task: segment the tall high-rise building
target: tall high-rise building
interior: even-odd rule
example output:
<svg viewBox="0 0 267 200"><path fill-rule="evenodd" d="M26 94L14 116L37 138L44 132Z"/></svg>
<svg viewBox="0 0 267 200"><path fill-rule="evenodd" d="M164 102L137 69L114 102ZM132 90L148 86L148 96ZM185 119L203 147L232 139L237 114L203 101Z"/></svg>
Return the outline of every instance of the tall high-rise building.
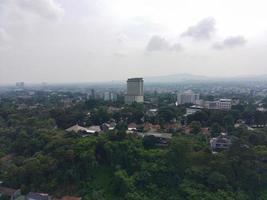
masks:
<svg viewBox="0 0 267 200"><path fill-rule="evenodd" d="M127 81L127 92L125 98L125 103L127 104L131 104L135 102L140 103L144 102L144 91L143 78L129 78Z"/></svg>
<svg viewBox="0 0 267 200"><path fill-rule="evenodd" d="M177 94L177 102L178 106L180 104L184 104L189 103L196 104L196 101L200 100L199 99L199 94L197 94L193 92L190 90L186 91L187 92Z"/></svg>

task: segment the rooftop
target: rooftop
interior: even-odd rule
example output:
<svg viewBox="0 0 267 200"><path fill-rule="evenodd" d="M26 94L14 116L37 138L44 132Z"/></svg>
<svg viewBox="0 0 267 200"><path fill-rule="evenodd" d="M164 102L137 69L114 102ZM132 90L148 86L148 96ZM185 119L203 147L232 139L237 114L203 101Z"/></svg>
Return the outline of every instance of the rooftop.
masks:
<svg viewBox="0 0 267 200"><path fill-rule="evenodd" d="M129 78L127 81L127 82L130 81L143 81L143 78Z"/></svg>

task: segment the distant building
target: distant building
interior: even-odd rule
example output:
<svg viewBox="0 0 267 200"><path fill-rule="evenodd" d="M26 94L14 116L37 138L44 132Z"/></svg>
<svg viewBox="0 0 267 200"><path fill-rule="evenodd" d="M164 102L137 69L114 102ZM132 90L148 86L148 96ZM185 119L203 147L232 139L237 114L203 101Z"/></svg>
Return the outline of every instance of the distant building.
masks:
<svg viewBox="0 0 267 200"><path fill-rule="evenodd" d="M117 99L117 94L116 94L112 92L104 92L103 97L104 101L116 101Z"/></svg>
<svg viewBox="0 0 267 200"><path fill-rule="evenodd" d="M101 130L100 126L96 125L91 125L93 126L88 127L86 132L92 134L100 133L101 131Z"/></svg>
<svg viewBox="0 0 267 200"><path fill-rule="evenodd" d="M218 109L223 110L230 110L232 105L232 100L230 99L220 99L218 102Z"/></svg>
<svg viewBox="0 0 267 200"><path fill-rule="evenodd" d="M73 126L72 126L65 130L68 132L75 132L76 133L84 131L87 132L88 129L84 127L80 126L77 124Z"/></svg>
<svg viewBox="0 0 267 200"><path fill-rule="evenodd" d="M116 123L114 122L110 122L112 123L103 123L100 127L102 131L114 130L116 126Z"/></svg>
<svg viewBox="0 0 267 200"><path fill-rule="evenodd" d="M215 152L223 150L228 149L231 144L231 140L230 139L226 134L222 133L221 135L215 138L210 139L210 144L213 152Z"/></svg>
<svg viewBox="0 0 267 200"><path fill-rule="evenodd" d="M51 200L51 197L47 194L41 193L31 192L27 194L26 199L27 200Z"/></svg>
<svg viewBox="0 0 267 200"><path fill-rule="evenodd" d="M16 82L16 87L23 88L24 86L24 82Z"/></svg>
<svg viewBox="0 0 267 200"><path fill-rule="evenodd" d="M94 89L91 89L91 92L89 96L90 99L95 99L96 98L95 91Z"/></svg>
<svg viewBox="0 0 267 200"><path fill-rule="evenodd" d="M80 200L83 198L79 197L69 196L65 196L60 199L61 200Z"/></svg>
<svg viewBox="0 0 267 200"><path fill-rule="evenodd" d="M130 123L128 126L128 131L137 131L137 125L134 123Z"/></svg>
<svg viewBox="0 0 267 200"><path fill-rule="evenodd" d="M155 117L158 113L158 109L154 108L156 109L150 109L145 113L150 117Z"/></svg>
<svg viewBox="0 0 267 200"><path fill-rule="evenodd" d="M202 110L203 108L203 107L195 105L192 106L188 107L190 108L186 108L186 112L185 116L187 116L193 114Z"/></svg>
<svg viewBox="0 0 267 200"><path fill-rule="evenodd" d="M230 99L220 99L216 101L197 101L197 105L207 109L214 110L230 110L232 106L232 100Z"/></svg>
<svg viewBox="0 0 267 200"><path fill-rule="evenodd" d="M157 147L158 146L164 147L169 145L171 141L172 137L172 134L171 133L167 133L151 132L146 132L148 133L144 133L143 135L144 139L146 137L152 137L156 139L155 142Z"/></svg>
<svg viewBox="0 0 267 200"><path fill-rule="evenodd" d="M21 195L21 191L18 189L9 188L5 187L0 187L0 198L1 196L6 197L11 200L13 200L20 196ZM2 198L4 199L6 198Z"/></svg>
<svg viewBox="0 0 267 200"><path fill-rule="evenodd" d="M197 94L190 90L187 91L183 93L178 93L177 96L177 103L178 105L183 104L189 103L193 104L197 104L196 103L199 99L199 94Z"/></svg>
<svg viewBox="0 0 267 200"><path fill-rule="evenodd" d="M139 103L143 103L144 101L144 92L143 78L131 78L127 80L127 93L125 97L125 103L127 104L131 104L135 102Z"/></svg>
<svg viewBox="0 0 267 200"><path fill-rule="evenodd" d="M232 100L232 104L233 106L238 105L240 104L240 100L236 98L233 98Z"/></svg>
<svg viewBox="0 0 267 200"><path fill-rule="evenodd" d="M93 125L93 126L88 127L84 127L80 126L77 124L73 126L65 130L65 131L69 132L82 133L83 137L84 136L92 134L96 134L101 132L101 130L100 126Z"/></svg>

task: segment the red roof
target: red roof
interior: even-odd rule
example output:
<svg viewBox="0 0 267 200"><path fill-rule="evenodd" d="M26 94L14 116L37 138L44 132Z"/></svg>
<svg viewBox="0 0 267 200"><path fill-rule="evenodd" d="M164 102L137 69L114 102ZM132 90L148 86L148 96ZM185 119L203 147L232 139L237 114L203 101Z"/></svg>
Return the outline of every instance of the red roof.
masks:
<svg viewBox="0 0 267 200"><path fill-rule="evenodd" d="M60 199L62 200L80 200L83 198L79 197L69 196L65 196Z"/></svg>

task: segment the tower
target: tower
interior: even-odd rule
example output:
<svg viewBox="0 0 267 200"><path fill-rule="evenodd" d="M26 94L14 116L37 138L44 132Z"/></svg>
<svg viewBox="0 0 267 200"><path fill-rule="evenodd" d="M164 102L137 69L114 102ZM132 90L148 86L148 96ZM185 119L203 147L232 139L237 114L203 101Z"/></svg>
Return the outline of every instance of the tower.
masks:
<svg viewBox="0 0 267 200"><path fill-rule="evenodd" d="M125 98L125 103L128 104L132 104L133 102L142 103L144 102L144 91L143 78L129 78L127 81L127 92Z"/></svg>

